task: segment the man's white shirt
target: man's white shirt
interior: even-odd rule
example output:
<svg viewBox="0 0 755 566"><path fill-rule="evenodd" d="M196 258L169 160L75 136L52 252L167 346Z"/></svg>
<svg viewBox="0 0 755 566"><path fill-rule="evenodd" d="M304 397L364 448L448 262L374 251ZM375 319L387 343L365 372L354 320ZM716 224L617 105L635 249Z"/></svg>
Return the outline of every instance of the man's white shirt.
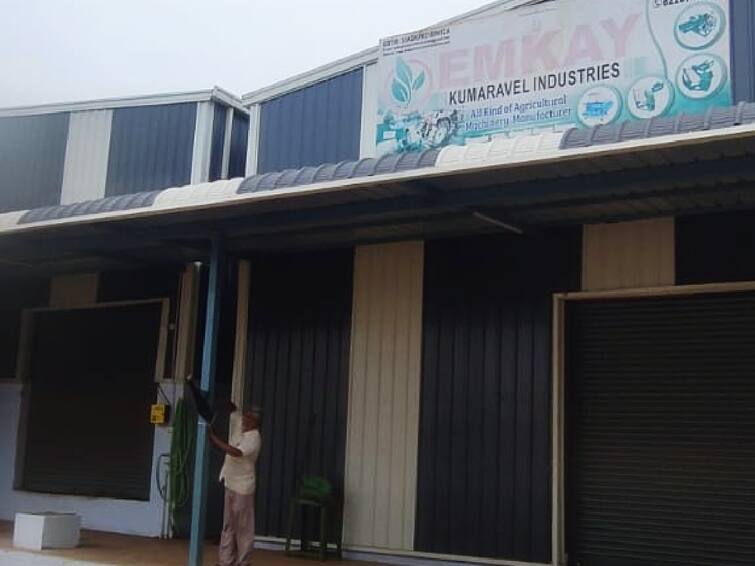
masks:
<svg viewBox="0 0 755 566"><path fill-rule="evenodd" d="M230 432L228 444L242 451L242 456L238 457L226 455L220 474L220 481L224 482L226 488L242 495L249 495L255 493L256 481L255 467L261 446L261 437L258 430L242 432L241 417L237 412L230 415Z"/></svg>

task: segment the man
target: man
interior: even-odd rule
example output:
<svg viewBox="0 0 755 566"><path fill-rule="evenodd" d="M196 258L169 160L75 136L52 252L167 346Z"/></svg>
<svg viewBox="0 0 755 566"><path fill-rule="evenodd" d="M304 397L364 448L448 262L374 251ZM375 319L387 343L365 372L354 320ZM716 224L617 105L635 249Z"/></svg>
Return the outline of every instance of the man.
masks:
<svg viewBox="0 0 755 566"><path fill-rule="evenodd" d="M261 437L259 432L260 414L259 409L244 410L240 416L234 404L230 403L229 407L231 411L229 443L223 442L210 425L209 438L214 445L225 453L225 459L220 474L220 481L224 482L225 488L224 520L219 551L219 566L250 566L254 543L255 526L254 517L254 501L256 485L255 466L261 447Z"/></svg>

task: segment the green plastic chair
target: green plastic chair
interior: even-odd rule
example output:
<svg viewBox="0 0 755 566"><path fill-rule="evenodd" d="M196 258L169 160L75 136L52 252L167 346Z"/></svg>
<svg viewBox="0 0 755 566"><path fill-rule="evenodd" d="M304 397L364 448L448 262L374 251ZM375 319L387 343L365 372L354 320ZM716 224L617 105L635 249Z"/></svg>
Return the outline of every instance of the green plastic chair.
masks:
<svg viewBox="0 0 755 566"><path fill-rule="evenodd" d="M335 499L331 483L325 478L317 476L303 476L298 483L295 495L291 498L289 512L287 535L285 549L287 555L296 555L314 557L319 557L320 561L326 561L328 557L327 535L329 531L330 521L335 516ZM319 509L320 515L320 532L319 549L315 551L310 551L310 542L307 538L304 521L302 522L300 550L296 551L291 549L291 545L296 514L298 509L303 515L307 507ZM340 537L339 535L335 555L339 560L342 554Z"/></svg>

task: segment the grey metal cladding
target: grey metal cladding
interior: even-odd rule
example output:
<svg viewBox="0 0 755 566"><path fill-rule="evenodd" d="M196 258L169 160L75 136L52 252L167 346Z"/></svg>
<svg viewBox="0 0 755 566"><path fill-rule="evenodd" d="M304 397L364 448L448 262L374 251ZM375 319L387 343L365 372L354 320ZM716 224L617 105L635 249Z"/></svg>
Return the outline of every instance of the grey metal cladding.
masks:
<svg viewBox="0 0 755 566"><path fill-rule="evenodd" d="M247 148L249 129L249 117L238 111L234 110L233 117L230 146L228 178L243 177L246 173Z"/></svg>
<svg viewBox="0 0 755 566"><path fill-rule="evenodd" d="M226 107L216 103L214 106L214 110L211 145L211 152L209 172L209 181L221 180L222 174L223 155L226 124Z"/></svg>
<svg viewBox="0 0 755 566"><path fill-rule="evenodd" d="M755 3L751 0L731 0L731 38L732 76L734 101L738 102L745 101L750 102L755 101Z"/></svg>
<svg viewBox="0 0 755 566"><path fill-rule="evenodd" d="M580 148L669 135L726 128L744 124L750 124L755 122L755 103L742 102L735 106L725 107L711 107L705 114L691 115L680 115L672 117L659 117L646 120L629 121L616 124L596 126L591 128L572 128L565 133L561 141L560 149Z"/></svg>
<svg viewBox="0 0 755 566"><path fill-rule="evenodd" d="M44 115L0 118L0 212L5 212L54 205L60 202L69 122L69 113L57 113Z"/></svg>
<svg viewBox="0 0 755 566"><path fill-rule="evenodd" d="M347 161L323 164L316 167L304 167L300 169L290 169L279 172L267 173L246 178L236 192L240 194L300 186L321 182L349 179L393 173L435 166L440 150L432 149L420 152L385 155L379 158L367 158L356 161Z"/></svg>
<svg viewBox="0 0 755 566"><path fill-rule="evenodd" d="M261 107L259 149L259 173L317 165L323 163L334 163L359 159L363 73L361 68L340 75L262 103Z"/></svg>
<svg viewBox="0 0 755 566"><path fill-rule="evenodd" d="M197 103L174 104L114 109L105 196L112 196L184 185L190 183Z"/></svg>
<svg viewBox="0 0 755 566"><path fill-rule="evenodd" d="M153 205L156 197L162 191L152 191L107 197L102 199L64 205L43 207L27 211L20 219L18 223L23 224L64 219L87 215L113 212L143 208L147 208Z"/></svg>

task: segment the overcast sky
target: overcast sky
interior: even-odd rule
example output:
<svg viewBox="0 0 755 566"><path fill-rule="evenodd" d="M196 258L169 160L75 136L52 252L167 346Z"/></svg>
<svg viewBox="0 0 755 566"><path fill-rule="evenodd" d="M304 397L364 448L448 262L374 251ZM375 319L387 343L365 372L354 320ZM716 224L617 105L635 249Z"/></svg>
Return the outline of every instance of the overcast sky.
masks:
<svg viewBox="0 0 755 566"><path fill-rule="evenodd" d="M57 0L0 0L0 107L212 88L215 84L239 95L373 46L383 37L417 29L484 5L487 0Z"/></svg>

